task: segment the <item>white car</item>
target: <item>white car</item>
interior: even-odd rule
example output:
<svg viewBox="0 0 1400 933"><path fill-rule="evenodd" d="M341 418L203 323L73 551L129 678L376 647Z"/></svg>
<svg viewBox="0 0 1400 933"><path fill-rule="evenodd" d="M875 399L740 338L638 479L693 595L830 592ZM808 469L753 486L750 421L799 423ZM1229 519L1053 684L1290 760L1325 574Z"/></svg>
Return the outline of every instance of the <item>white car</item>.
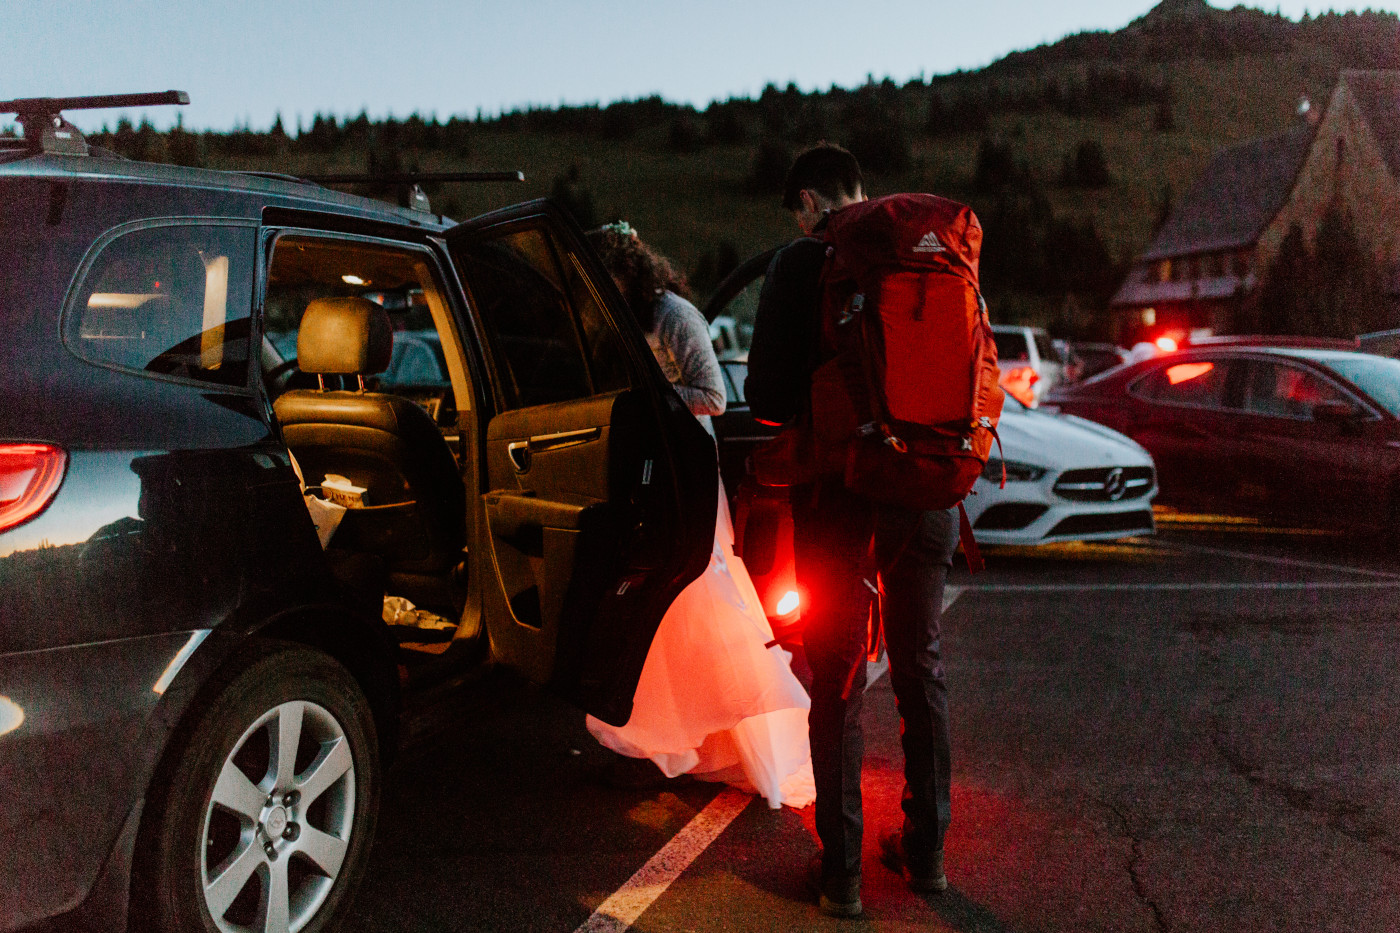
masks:
<svg viewBox="0 0 1400 933"><path fill-rule="evenodd" d="M993 457L964 503L979 544L1035 545L1053 541L1111 539L1150 534L1155 530L1150 502L1157 492L1154 462L1146 450L1125 435L1079 417L1028 409L1008 394L998 430L1002 448L993 445ZM1003 464L1007 481L1001 488Z"/></svg>
<svg viewBox="0 0 1400 933"><path fill-rule="evenodd" d="M1014 325L993 325L992 329L997 349L999 366L1002 372L1001 382L1005 390L1023 403L1032 407L1036 406L1046 393L1064 380L1064 365L1048 334L1040 328Z"/></svg>

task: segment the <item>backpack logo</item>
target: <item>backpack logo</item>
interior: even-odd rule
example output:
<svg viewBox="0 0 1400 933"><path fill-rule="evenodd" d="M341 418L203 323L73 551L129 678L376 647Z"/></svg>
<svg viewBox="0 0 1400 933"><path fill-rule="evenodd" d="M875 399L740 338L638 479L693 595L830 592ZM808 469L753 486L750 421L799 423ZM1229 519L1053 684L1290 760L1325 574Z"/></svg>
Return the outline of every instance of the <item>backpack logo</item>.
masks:
<svg viewBox="0 0 1400 933"><path fill-rule="evenodd" d="M939 240L934 231L931 230L923 236L919 242L913 249L914 252L936 253L946 251L946 249Z"/></svg>

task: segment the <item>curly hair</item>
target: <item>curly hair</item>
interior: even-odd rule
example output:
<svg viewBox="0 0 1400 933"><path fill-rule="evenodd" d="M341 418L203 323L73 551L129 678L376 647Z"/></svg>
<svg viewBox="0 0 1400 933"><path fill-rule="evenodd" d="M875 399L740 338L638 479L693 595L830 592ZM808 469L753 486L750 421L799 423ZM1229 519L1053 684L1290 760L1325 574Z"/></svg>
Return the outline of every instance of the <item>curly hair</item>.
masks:
<svg viewBox="0 0 1400 933"><path fill-rule="evenodd" d="M662 294L669 290L689 300L692 294L684 275L677 270L671 261L642 242L634 232L624 232L619 225L610 225L587 232L587 238L602 260L604 267L617 283L631 311L645 332L653 326L655 306Z"/></svg>

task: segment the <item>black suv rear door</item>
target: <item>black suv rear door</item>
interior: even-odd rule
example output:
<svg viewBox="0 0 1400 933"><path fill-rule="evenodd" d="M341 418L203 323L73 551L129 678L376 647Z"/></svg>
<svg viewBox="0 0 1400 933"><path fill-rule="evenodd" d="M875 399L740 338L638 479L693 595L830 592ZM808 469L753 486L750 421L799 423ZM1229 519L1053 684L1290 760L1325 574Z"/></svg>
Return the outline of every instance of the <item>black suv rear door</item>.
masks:
<svg viewBox="0 0 1400 933"><path fill-rule="evenodd" d="M573 224L548 202L537 201L475 219L447 231L446 241L489 355L496 408L483 437L484 540L476 546L489 548L496 586L489 581L487 621L496 658L552 685L565 696L604 721L622 725L628 719L638 678L655 630L672 599L707 566L713 536L717 487L714 444L663 379L640 334Z"/></svg>

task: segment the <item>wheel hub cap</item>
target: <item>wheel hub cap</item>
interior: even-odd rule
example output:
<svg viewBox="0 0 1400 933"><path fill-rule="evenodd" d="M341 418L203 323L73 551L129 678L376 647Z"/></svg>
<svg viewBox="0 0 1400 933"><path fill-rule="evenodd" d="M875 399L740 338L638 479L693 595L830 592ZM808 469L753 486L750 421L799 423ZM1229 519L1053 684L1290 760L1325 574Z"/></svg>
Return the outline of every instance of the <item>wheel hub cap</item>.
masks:
<svg viewBox="0 0 1400 933"><path fill-rule="evenodd" d="M274 839L280 837L288 826L290 820L286 810L281 805L271 809L262 822L265 834L270 838Z"/></svg>

